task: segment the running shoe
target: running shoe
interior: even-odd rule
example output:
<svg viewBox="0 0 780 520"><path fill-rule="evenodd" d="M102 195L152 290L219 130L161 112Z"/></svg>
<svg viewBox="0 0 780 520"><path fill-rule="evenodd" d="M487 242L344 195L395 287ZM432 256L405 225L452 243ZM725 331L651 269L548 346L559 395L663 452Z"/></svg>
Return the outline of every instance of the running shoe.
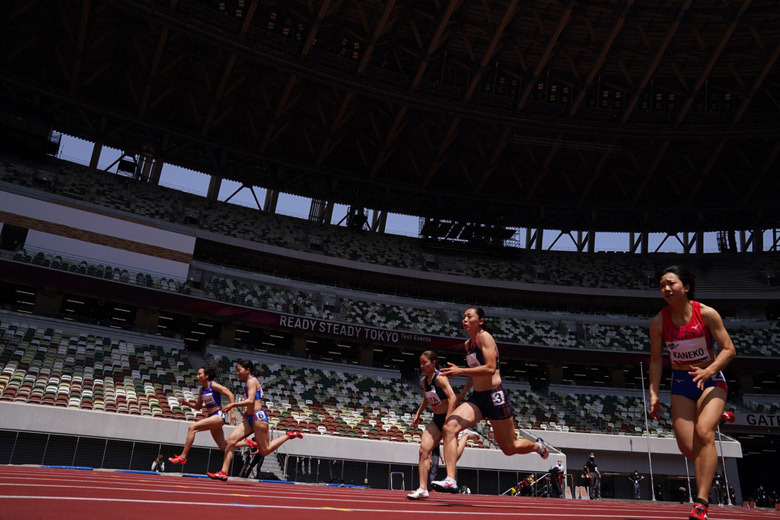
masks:
<svg viewBox="0 0 780 520"><path fill-rule="evenodd" d="M168 459L171 463L175 464L179 464L183 465L187 463L186 459L181 457L181 455L176 455L173 457L169 457Z"/></svg>
<svg viewBox="0 0 780 520"><path fill-rule="evenodd" d="M247 438L246 441L247 445L252 449L257 449L257 443L253 440L251 438Z"/></svg>
<svg viewBox="0 0 780 520"><path fill-rule="evenodd" d="M219 472L215 473L206 472L209 478L223 481L227 481L228 480L228 476L225 472L220 470Z"/></svg>
<svg viewBox="0 0 780 520"><path fill-rule="evenodd" d="M473 431L468 430L466 434L467 439L475 442L480 440L480 435Z"/></svg>
<svg viewBox="0 0 780 520"><path fill-rule="evenodd" d="M286 434L289 438L295 438L302 439L302 435L301 432L295 431L287 431Z"/></svg>
<svg viewBox="0 0 780 520"><path fill-rule="evenodd" d="M689 515L689 520L708 520L708 508L707 504L702 503L698 501L695 501L692 509Z"/></svg>
<svg viewBox="0 0 780 520"><path fill-rule="evenodd" d="M729 411L723 411L721 417L721 421L725 423L734 423L735 421L735 415L733 412Z"/></svg>
<svg viewBox="0 0 780 520"><path fill-rule="evenodd" d="M427 498L429 497L429 492L420 488L417 489L417 490L412 493L407 495L407 498L411 500L417 500Z"/></svg>
<svg viewBox="0 0 780 520"><path fill-rule="evenodd" d="M539 452L538 452L542 459L545 460L549 457L549 450L545 443L543 439L539 438L537 438L536 442L539 447Z"/></svg>
<svg viewBox="0 0 780 520"><path fill-rule="evenodd" d="M435 490L440 492L451 493L458 493L459 489L456 481L448 476L444 480L431 482L431 487Z"/></svg>

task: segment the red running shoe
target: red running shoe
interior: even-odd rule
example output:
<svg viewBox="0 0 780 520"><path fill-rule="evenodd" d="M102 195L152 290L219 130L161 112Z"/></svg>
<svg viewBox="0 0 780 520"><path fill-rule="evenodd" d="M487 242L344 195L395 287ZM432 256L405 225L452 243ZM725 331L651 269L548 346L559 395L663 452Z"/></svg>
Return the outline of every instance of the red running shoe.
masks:
<svg viewBox="0 0 780 520"><path fill-rule="evenodd" d="M223 481L227 481L228 479L228 475L222 471L220 470L219 472L215 473L206 472L209 478Z"/></svg>
<svg viewBox="0 0 780 520"><path fill-rule="evenodd" d="M725 423L734 423L735 421L735 415L733 412L729 411L723 411L721 417L721 421Z"/></svg>
<svg viewBox="0 0 780 520"><path fill-rule="evenodd" d="M300 432L296 431L287 431L286 434L290 439L295 438L302 439L302 435Z"/></svg>
<svg viewBox="0 0 780 520"><path fill-rule="evenodd" d="M181 457L181 455L176 455L173 457L169 457L168 459L171 463L175 464L179 464L183 465L187 463L186 459Z"/></svg>
<svg viewBox="0 0 780 520"><path fill-rule="evenodd" d="M247 438L246 441L248 446L252 449L257 449L257 443L253 440L251 438Z"/></svg>
<svg viewBox="0 0 780 520"><path fill-rule="evenodd" d="M708 505L697 500L694 503L693 507L689 515L689 520L708 520Z"/></svg>

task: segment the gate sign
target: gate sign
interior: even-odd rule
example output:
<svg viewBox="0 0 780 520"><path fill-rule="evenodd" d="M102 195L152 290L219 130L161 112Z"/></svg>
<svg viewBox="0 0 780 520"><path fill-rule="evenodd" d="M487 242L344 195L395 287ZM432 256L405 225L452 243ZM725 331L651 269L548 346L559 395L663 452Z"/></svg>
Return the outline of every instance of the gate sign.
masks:
<svg viewBox="0 0 780 520"><path fill-rule="evenodd" d="M744 413L738 414L735 423L740 425L775 428L780 428L780 414L767 414L750 412L748 413Z"/></svg>

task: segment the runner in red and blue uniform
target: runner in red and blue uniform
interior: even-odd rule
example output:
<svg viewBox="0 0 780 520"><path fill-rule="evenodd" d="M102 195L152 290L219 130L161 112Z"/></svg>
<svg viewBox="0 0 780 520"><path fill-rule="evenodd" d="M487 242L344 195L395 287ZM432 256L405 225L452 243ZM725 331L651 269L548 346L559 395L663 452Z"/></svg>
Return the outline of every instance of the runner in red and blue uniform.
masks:
<svg viewBox="0 0 780 520"><path fill-rule="evenodd" d="M224 481L228 479L228 473L234 454L234 450L241 441L253 433L255 436L256 448L261 455L266 456L280 447L283 443L292 438L302 438L302 433L291 431L271 441L268 416L262 407L263 392L256 374L254 364L249 360L242 360L237 362L236 369L239 380L245 383L244 400L228 404L222 409L226 412L235 407L246 408L243 422L237 426L227 439L222 469L215 473L206 473L210 478Z"/></svg>
<svg viewBox="0 0 780 520"><path fill-rule="evenodd" d="M202 367L198 369L197 380L201 387L197 401L193 402L182 398L179 403L200 411L204 414L202 418L189 426L183 450L181 454L170 457L169 461L175 464L186 464L188 455L194 440L196 433L203 431L210 431L214 440L220 449L224 451L226 444L222 428L228 421L228 414L224 410L221 404L222 396L226 397L230 403L234 403L234 396L227 388L213 381L216 376L216 369L212 367ZM235 425L235 419L230 415L231 422Z"/></svg>
<svg viewBox="0 0 780 520"><path fill-rule="evenodd" d="M723 412L727 395L726 379L721 372L737 354L719 313L714 309L695 300L695 276L687 269L680 266L672 266L663 270L659 276L659 288L667 306L653 318L650 324L651 357L649 375L650 413L655 418L662 411L658 395L661 377L663 345L667 347L670 356L672 372L671 400L673 425L678 446L684 456L694 461L697 489L697 495L688 520L707 520L708 504L707 500L717 466L717 454L715 442L715 433ZM713 348L713 340L721 348L716 357Z"/></svg>
<svg viewBox="0 0 780 520"><path fill-rule="evenodd" d="M497 444L506 455L521 454L536 452L545 460L549 455L549 449L541 438L535 442L525 439L519 439L515 432L514 420L507 394L501 385L502 381L498 366L498 349L494 339L486 328L484 311L478 307L470 307L464 313L462 321L465 332L470 336L464 344L468 368L462 368L448 362L448 367L440 369L440 373L450 378L466 375L469 379L457 398L459 402L472 386L474 391L470 399L457 407L447 418L443 429L445 462L447 469L447 476L444 480L432 482L433 490L456 493L459 489L456 480L457 466L457 437L458 433L484 419L488 421L492 427Z"/></svg>

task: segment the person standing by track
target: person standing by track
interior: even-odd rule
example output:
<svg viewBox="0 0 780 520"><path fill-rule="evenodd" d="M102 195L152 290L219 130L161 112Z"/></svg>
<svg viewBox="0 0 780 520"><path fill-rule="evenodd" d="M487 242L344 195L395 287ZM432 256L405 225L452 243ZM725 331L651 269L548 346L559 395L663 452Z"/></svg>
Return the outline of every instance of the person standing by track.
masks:
<svg viewBox="0 0 780 520"><path fill-rule="evenodd" d="M649 372L650 413L655 418L662 411L658 394L661 380L663 345L668 349L672 367L671 407L674 431L679 449L685 457L694 461L697 491L688 520L707 520L708 497L717 465L715 433L723 412L727 395L727 384L722 371L736 355L736 350L719 314L716 310L695 300L695 277L687 268L680 266L669 266L658 275L660 293L667 305L650 322L651 358ZM713 341L721 348L715 356Z"/></svg>

